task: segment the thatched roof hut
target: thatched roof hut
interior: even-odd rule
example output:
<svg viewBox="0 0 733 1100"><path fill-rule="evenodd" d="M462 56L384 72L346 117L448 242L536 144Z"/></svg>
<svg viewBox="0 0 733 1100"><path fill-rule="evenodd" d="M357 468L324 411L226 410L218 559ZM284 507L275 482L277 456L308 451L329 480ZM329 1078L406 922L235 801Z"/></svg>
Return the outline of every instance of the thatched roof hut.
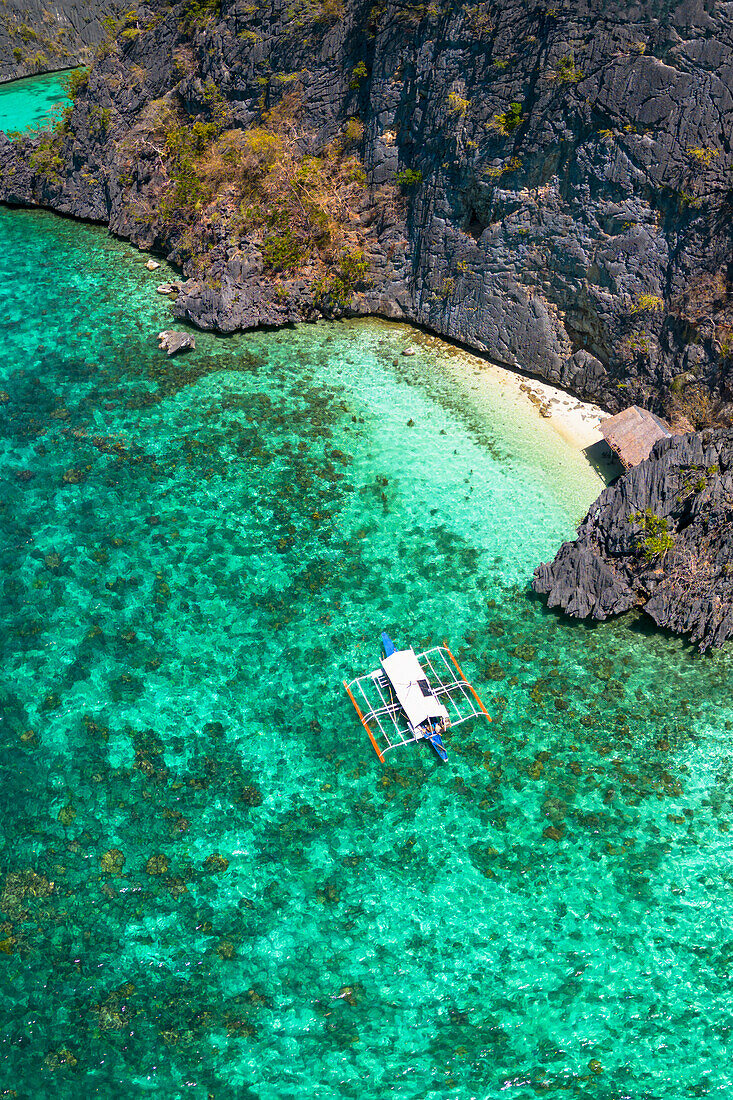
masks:
<svg viewBox="0 0 733 1100"><path fill-rule="evenodd" d="M672 436L671 428L662 420L649 411L634 405L619 413L602 421L601 426L602 433L608 444L617 455L626 469L637 465L648 457L653 446L658 440Z"/></svg>

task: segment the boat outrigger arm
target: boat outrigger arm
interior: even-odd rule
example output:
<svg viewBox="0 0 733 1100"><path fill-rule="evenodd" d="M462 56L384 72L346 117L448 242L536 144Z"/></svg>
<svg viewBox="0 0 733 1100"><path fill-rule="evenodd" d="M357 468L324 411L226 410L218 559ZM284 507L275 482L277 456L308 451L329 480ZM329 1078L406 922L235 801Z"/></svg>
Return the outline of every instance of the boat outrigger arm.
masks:
<svg viewBox="0 0 733 1100"><path fill-rule="evenodd" d="M441 736L446 730L474 717L482 717L491 720L477 693L466 679L455 658L447 646L433 648L417 655L412 648L398 652L388 635L382 633L384 653L381 667L343 684L380 760L385 763L385 754L394 748L423 739L427 739L443 761L448 758Z"/></svg>

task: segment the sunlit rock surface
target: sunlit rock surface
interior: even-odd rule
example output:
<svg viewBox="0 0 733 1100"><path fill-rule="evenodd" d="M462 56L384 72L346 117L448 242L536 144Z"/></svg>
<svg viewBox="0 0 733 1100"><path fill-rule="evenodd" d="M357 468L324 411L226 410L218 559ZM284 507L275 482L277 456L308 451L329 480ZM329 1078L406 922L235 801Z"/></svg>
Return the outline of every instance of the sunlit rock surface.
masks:
<svg viewBox="0 0 733 1100"><path fill-rule="evenodd" d="M673 399L693 412L693 426L703 426L711 410L698 406L700 387L718 402L729 400L727 350L732 332L726 264L730 253L729 180L733 46L725 4L708 10L690 0L660 14L657 4L581 4L529 7L514 0L500 5L405 6L396 2L253 6L222 0L220 14L192 19L190 5L151 2L118 26L79 98L68 131L48 157L29 163L29 151L1 145L2 196L12 202L35 202L109 224L115 232L176 259L188 277L176 312L200 326L224 331L353 311L411 319L617 410L634 401L660 409ZM187 125L205 125L223 108L227 127L246 130L278 117L304 153L319 153L349 132L366 169L366 183L349 194L346 230L365 252L369 274L349 288L348 302L317 294L318 272L308 265L273 277L235 191L209 206L200 200L184 226L161 213L161 197L172 193L165 110ZM337 270L339 247L318 261Z"/></svg>

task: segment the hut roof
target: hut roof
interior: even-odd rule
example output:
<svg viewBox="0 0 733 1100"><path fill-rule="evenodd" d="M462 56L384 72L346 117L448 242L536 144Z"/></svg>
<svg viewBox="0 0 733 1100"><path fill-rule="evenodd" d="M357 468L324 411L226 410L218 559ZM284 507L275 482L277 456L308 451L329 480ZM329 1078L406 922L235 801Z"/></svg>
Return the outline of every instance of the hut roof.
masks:
<svg viewBox="0 0 733 1100"><path fill-rule="evenodd" d="M649 457L652 447L658 440L669 437L673 434L669 426L662 420L649 411L634 405L621 412L602 421L601 428L604 438L620 459L625 468L629 469Z"/></svg>

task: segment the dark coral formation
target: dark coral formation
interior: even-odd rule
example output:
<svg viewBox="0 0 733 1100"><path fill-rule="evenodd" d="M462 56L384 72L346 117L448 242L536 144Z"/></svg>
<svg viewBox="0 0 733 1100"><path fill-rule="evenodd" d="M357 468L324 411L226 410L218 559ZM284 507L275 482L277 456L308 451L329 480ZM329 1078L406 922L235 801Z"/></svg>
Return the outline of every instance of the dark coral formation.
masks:
<svg viewBox="0 0 733 1100"><path fill-rule="evenodd" d="M188 277L175 312L201 326L225 330L355 312L405 318L482 350L499 362L533 372L616 410L634 401L659 409L671 406L700 428L731 399L728 382L733 323L727 266L731 248L730 190L733 47L726 8L685 1L678 5L574 3L545 4L444 2L430 5L364 0L272 0L258 7L233 0L154 1L126 15L106 43L64 129L33 151L0 141L1 196L10 202L37 203L109 224L114 232L172 257Z"/></svg>
<svg viewBox="0 0 733 1100"><path fill-rule="evenodd" d="M553 562L538 567L533 584L535 591L548 596L549 607L559 607L573 617L604 619L639 605L658 625L689 636L703 650L719 646L733 634L733 431L707 431L661 441L654 446L651 456L602 493L579 528L576 541L564 543Z"/></svg>

